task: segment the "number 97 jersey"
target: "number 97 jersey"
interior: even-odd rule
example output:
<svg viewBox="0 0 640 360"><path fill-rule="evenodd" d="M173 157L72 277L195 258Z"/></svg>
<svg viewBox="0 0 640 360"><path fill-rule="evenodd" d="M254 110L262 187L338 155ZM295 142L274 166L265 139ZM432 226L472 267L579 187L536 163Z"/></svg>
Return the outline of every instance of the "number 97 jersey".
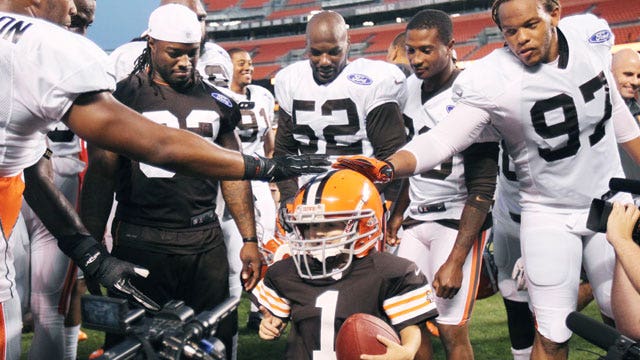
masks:
<svg viewBox="0 0 640 360"><path fill-rule="evenodd" d="M406 98L405 76L396 66L384 62L365 59L358 59L348 64L332 82L325 84L317 84L313 77L311 65L308 60L300 61L286 67L277 74L275 82L275 94L281 109L292 117L293 125L293 136L301 153L312 153L334 155L360 155L373 156L373 147L367 133L367 117L370 111L385 103L395 103L402 107Z"/></svg>
<svg viewBox="0 0 640 360"><path fill-rule="evenodd" d="M544 209L563 212L575 209L587 209L592 199L607 192L609 179L622 173L612 121L612 106L623 106L610 72L610 47L613 42L613 36L606 22L591 15L578 15L562 19L558 26L558 58L554 61L527 67L506 48L499 49L470 66L458 78L453 88L455 101L486 110L491 116L491 125L495 127L504 139L508 152L513 159L522 197L521 203L523 210Z"/></svg>

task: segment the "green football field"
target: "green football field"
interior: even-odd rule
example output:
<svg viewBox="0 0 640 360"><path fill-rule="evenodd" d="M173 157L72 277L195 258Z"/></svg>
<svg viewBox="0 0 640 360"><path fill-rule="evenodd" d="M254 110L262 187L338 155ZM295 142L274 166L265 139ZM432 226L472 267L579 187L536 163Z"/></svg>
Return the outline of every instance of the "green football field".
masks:
<svg viewBox="0 0 640 360"><path fill-rule="evenodd" d="M506 322L506 314L500 296L495 295L491 297L477 302L473 314L471 326L471 340L474 350L476 359L481 360L510 359L511 355ZM249 310L249 301L243 297L240 306L240 331L238 355L238 360L259 360L282 359L285 342L284 338L274 342L267 342L262 340L254 333L247 330L245 326ZM570 360L582 360L597 359L605 354L605 351L585 341L575 334L570 342ZM89 339L79 343L78 358L82 360L87 359L88 355L102 344L103 337L102 333L85 329L89 335ZM27 359L26 355L31 342L32 334L24 334L22 343L23 353L22 359ZM582 312L592 317L599 319L599 314L593 302ZM434 359L444 359L444 352L438 341L434 343L435 354Z"/></svg>

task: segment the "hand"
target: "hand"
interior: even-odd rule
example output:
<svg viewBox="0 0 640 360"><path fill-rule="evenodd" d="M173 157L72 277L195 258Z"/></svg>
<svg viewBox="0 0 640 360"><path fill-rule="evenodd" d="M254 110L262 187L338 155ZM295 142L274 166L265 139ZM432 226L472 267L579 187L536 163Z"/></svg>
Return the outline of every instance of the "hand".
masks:
<svg viewBox="0 0 640 360"><path fill-rule="evenodd" d="M626 241L633 241L632 234L636 223L640 217L640 210L633 204L624 205L615 201L613 204L612 210L608 218L607 225L607 231L606 236L608 241L615 246L617 242Z"/></svg>
<svg viewBox="0 0 640 360"><path fill-rule="evenodd" d="M98 242L89 235L77 233L75 234L58 236L58 245L61 250L74 261L83 272L88 280L93 278L108 289L142 306L151 311L160 311L159 305L136 289L130 282L130 278L136 276L147 277L149 272L144 268L135 266L128 262L120 260L110 255L104 245Z"/></svg>
<svg viewBox="0 0 640 360"><path fill-rule="evenodd" d="M259 309L263 316L260 324L259 331L259 337L264 340L273 340L279 338L287 324L281 319L272 315L270 311L263 306L260 306Z"/></svg>
<svg viewBox="0 0 640 360"><path fill-rule="evenodd" d="M460 289L462 281L462 265L456 265L453 261L447 260L437 271L434 277L433 286L436 291L436 296L443 298L450 299L454 297Z"/></svg>
<svg viewBox="0 0 640 360"><path fill-rule="evenodd" d="M527 288L525 273L525 266L524 261L522 257L519 257L516 261L511 275L512 279L516 281L517 290L520 291L526 290Z"/></svg>
<svg viewBox="0 0 640 360"><path fill-rule="evenodd" d="M330 164L326 155L318 154L296 155L277 156L272 158L266 158L255 154L253 155L244 155L245 167L245 174L243 179L251 179L275 182L299 176L304 174L323 173L327 171L327 168Z"/></svg>
<svg viewBox="0 0 640 360"><path fill-rule="evenodd" d="M364 175L373 182L384 183L391 181L394 175L393 165L385 161L379 160L374 158L361 155L356 155L354 156L343 156L338 158L332 167L338 169L350 169L358 172Z"/></svg>
<svg viewBox="0 0 640 360"><path fill-rule="evenodd" d="M387 347L387 351L385 354L377 355L371 355L365 354L361 355L360 359L371 360L410 360L414 358L415 354L407 349L401 345L387 338L380 335L377 335L376 337L378 341Z"/></svg>
<svg viewBox="0 0 640 360"><path fill-rule="evenodd" d="M256 286L260 278L262 262L262 258L259 251L258 243L248 242L242 246L240 253L240 257L243 264L241 275L245 291L251 291Z"/></svg>
<svg viewBox="0 0 640 360"><path fill-rule="evenodd" d="M398 232L401 227L403 221L402 216L394 216L392 215L389 219L387 223L386 236L386 241L387 245L392 246L396 246L400 244L401 239L398 235Z"/></svg>
<svg viewBox="0 0 640 360"><path fill-rule="evenodd" d="M130 278L139 276L146 278L149 272L143 268L135 266L128 262L120 260L108 254L104 255L100 263L97 270L93 276L101 284L111 291L137 303L149 311L156 312L160 310L160 306L133 286L130 282Z"/></svg>

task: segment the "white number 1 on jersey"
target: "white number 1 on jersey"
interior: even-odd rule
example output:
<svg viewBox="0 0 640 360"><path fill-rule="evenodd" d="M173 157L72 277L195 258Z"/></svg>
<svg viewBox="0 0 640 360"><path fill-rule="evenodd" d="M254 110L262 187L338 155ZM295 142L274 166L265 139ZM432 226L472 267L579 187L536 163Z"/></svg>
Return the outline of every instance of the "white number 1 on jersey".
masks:
<svg viewBox="0 0 640 360"><path fill-rule="evenodd" d="M321 309L320 330L320 350L314 350L313 355L313 360L336 360L336 354L334 350L334 343L335 331L334 326L337 301L339 292L337 291L331 290L323 293L317 297L315 306Z"/></svg>

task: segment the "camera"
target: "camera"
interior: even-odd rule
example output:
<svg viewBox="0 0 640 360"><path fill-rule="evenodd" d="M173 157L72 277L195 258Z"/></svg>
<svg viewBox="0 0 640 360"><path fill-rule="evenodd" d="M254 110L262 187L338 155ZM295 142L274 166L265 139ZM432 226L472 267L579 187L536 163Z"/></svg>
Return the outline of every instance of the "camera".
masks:
<svg viewBox="0 0 640 360"><path fill-rule="evenodd" d="M640 181L618 178L611 178L609 182L610 191L600 199L593 199L591 205L587 221L587 228L593 231L606 233L607 229L607 221L612 210L613 204L607 200L617 192L626 192L638 195L640 192ZM632 237L635 242L640 245L640 230L639 226L640 220L634 226Z"/></svg>
<svg viewBox="0 0 640 360"><path fill-rule="evenodd" d="M226 350L222 342L214 337L220 321L237 308L240 298L231 297L211 310L196 313L181 300L168 301L157 314L150 314L139 308L129 308L128 300L101 296L84 295L81 300L83 324L87 328L125 336L125 340L106 350L99 360L142 359L165 359L169 360L190 359L199 359L210 360L226 358Z"/></svg>
<svg viewBox="0 0 640 360"><path fill-rule="evenodd" d="M568 315L565 322L568 328L578 335L607 352L606 356L598 358L601 360L640 360L640 347L638 343L627 337L621 334L614 328L599 322L581 313L574 311Z"/></svg>

